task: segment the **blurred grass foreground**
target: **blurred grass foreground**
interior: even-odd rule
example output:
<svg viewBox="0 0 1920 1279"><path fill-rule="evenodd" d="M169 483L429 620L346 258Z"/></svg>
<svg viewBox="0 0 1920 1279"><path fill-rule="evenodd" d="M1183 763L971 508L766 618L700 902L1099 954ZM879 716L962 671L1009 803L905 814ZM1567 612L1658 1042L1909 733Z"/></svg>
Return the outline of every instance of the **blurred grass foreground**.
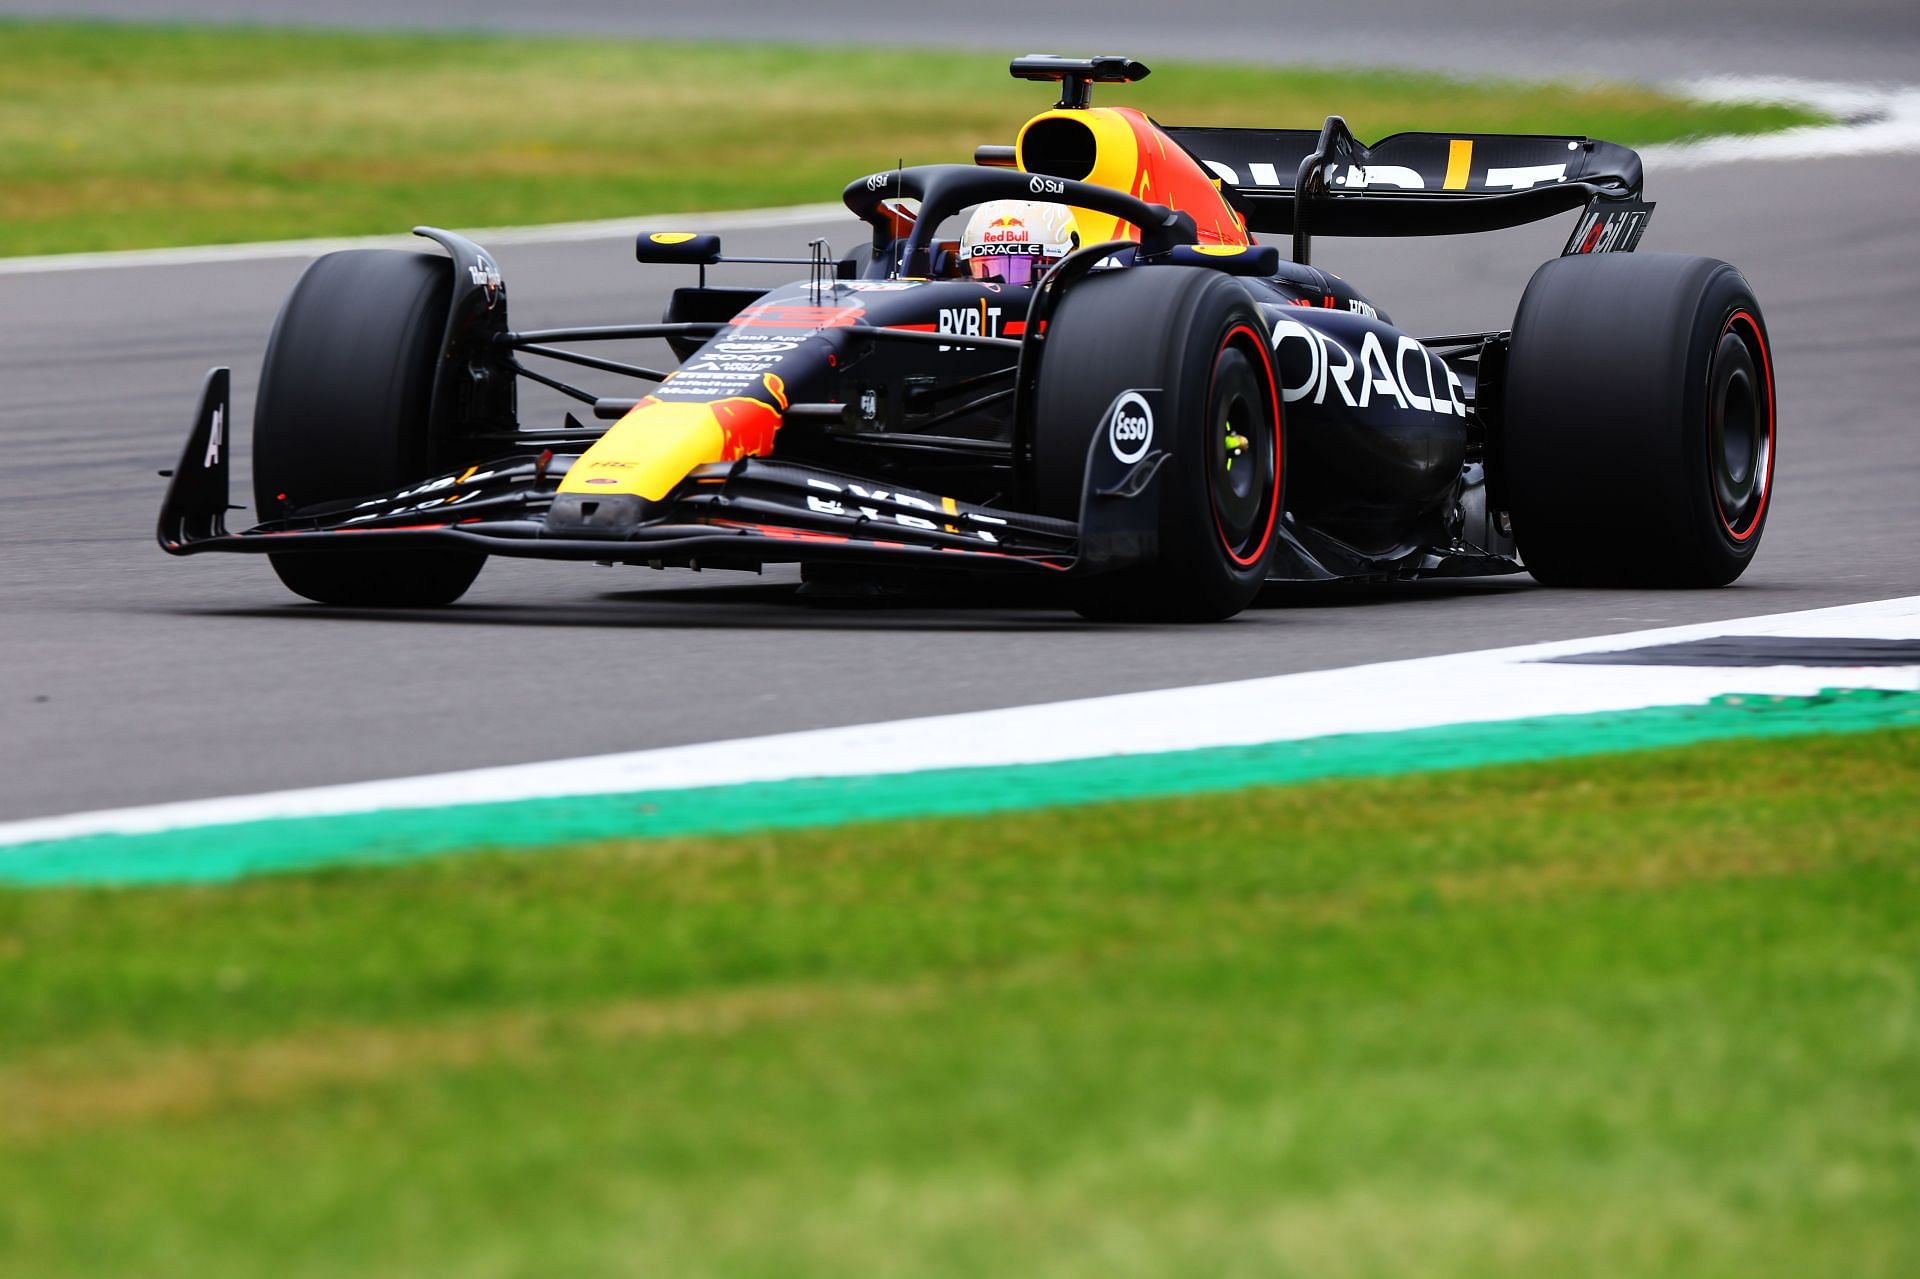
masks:
<svg viewBox="0 0 1920 1279"><path fill-rule="evenodd" d="M480 856L191 888L0 890L0 1272L10 1276L887 1276L1736 1279L1920 1275L1920 731L1890 730L960 818Z"/></svg>
<svg viewBox="0 0 1920 1279"><path fill-rule="evenodd" d="M1025 117L1049 104L1046 87L1010 80L1002 53L938 53L509 36L384 34L0 21L0 255L402 232L420 221L463 228L832 201L850 178L890 163L966 162L980 142L1009 142ZM1338 111L1368 140L1404 129L1576 132L1634 145L1707 134L1761 132L1821 120L1794 106L1692 102L1644 87L1464 81L1431 74L1166 63L1144 84L1106 94L1174 123L1311 127Z"/></svg>

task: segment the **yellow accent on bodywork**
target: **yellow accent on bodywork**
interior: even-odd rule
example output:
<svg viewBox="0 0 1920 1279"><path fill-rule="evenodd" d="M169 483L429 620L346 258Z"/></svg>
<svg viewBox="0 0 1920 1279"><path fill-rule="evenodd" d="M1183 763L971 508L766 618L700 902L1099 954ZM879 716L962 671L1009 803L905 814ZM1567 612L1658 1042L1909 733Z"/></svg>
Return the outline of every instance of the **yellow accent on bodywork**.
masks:
<svg viewBox="0 0 1920 1279"><path fill-rule="evenodd" d="M1449 155L1443 190L1464 190L1469 179L1474 142L1469 139L1454 139L1449 141Z"/></svg>
<svg viewBox="0 0 1920 1279"><path fill-rule="evenodd" d="M1027 132L1042 121L1058 118L1069 119L1088 128L1094 134L1096 159L1092 171L1079 180L1133 194L1140 167L1139 143L1130 121L1106 108L1096 108L1052 109L1034 117L1022 128L1016 142L1016 165L1027 171L1024 148ZM1135 238L1121 233L1129 224L1115 216L1081 208L1072 209L1083 245L1124 238Z"/></svg>
<svg viewBox="0 0 1920 1279"><path fill-rule="evenodd" d="M1193 249L1198 252L1214 256L1237 256L1247 251L1246 246L1234 245L1193 245Z"/></svg>
<svg viewBox="0 0 1920 1279"><path fill-rule="evenodd" d="M685 243L695 239L695 233L671 233L663 232L650 234L649 238L652 242L664 245L671 245Z"/></svg>
<svg viewBox="0 0 1920 1279"><path fill-rule="evenodd" d="M603 495L633 494L655 501L665 498L696 466L722 459L726 442L720 422L708 403L645 402L628 412L568 470L561 483L559 492ZM614 483L588 483L612 479Z"/></svg>

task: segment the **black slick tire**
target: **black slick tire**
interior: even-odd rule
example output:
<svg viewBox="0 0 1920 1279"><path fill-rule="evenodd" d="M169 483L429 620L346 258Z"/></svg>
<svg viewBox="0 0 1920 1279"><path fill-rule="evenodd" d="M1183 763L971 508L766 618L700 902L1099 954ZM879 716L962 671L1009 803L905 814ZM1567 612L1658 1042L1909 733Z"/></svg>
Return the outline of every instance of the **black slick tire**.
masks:
<svg viewBox="0 0 1920 1279"><path fill-rule="evenodd" d="M263 519L278 518L286 509L382 493L428 476L435 465L429 432L429 410L452 286L451 262L440 256L402 251L356 250L325 255L305 270L281 310L269 339L255 414L253 442L255 501ZM484 553L443 549L361 550L270 554L269 559L285 586L308 599L336 606L425 607L449 604L466 592L485 562Z"/></svg>
<svg viewBox="0 0 1920 1279"><path fill-rule="evenodd" d="M1154 445L1169 453L1157 480L1162 490L1156 553L1143 563L1081 582L1074 603L1081 615L1100 620L1203 622L1225 620L1250 604L1266 580L1275 545L1285 470L1283 428L1267 328L1244 288L1230 277L1200 268L1153 266L1099 272L1070 287L1050 321L1034 401L1034 490L1042 513L1078 519L1088 452L1108 407L1129 388L1161 388L1162 422Z"/></svg>
<svg viewBox="0 0 1920 1279"><path fill-rule="evenodd" d="M1507 369L1502 454L1504 486L1521 558L1533 577L1551 586L1718 587L1735 581L1752 561L1770 511L1777 438L1771 348L1762 314L1749 284L1734 267L1714 259L1660 254L1557 258L1536 271L1517 309Z"/></svg>

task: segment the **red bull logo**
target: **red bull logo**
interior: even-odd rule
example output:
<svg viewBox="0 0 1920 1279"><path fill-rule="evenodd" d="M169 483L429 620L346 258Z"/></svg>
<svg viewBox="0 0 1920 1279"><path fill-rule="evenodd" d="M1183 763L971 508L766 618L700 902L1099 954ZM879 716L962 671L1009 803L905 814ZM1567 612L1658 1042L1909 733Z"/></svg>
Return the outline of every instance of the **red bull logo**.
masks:
<svg viewBox="0 0 1920 1279"><path fill-rule="evenodd" d="M774 400L772 404L750 397L732 397L712 402L708 405L721 429L724 453L718 461L733 461L745 456L761 456L770 453L787 401L782 380L769 372L762 377L763 386Z"/></svg>
<svg viewBox="0 0 1920 1279"><path fill-rule="evenodd" d="M1025 241L1029 238L1025 223L1022 219L1010 216L1003 216L990 221L982 236L982 243L1004 243Z"/></svg>

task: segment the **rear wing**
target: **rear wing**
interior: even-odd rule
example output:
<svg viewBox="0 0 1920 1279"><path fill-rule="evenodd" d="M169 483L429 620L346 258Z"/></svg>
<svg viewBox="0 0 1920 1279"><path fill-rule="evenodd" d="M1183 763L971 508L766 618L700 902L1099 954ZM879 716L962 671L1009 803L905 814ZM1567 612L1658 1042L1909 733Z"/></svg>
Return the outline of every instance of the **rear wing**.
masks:
<svg viewBox="0 0 1920 1279"><path fill-rule="evenodd" d="M1319 131L1303 130L1161 126L1164 132L1218 178L1253 232L1293 235L1295 261L1307 262L1311 235L1380 236L1450 234L1503 229L1587 206L1594 217L1610 222L1631 221L1631 241L1608 243L1616 251L1631 248L1652 206L1638 203L1643 181L1640 157L1630 148L1581 136L1399 133L1368 146L1358 141L1340 116L1330 116Z"/></svg>

